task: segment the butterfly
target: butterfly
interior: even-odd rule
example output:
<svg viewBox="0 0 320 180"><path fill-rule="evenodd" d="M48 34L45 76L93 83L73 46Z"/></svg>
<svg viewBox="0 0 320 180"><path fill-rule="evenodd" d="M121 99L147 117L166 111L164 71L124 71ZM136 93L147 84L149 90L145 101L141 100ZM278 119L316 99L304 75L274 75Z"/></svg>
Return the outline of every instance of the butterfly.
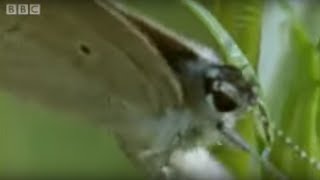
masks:
<svg viewBox="0 0 320 180"><path fill-rule="evenodd" d="M218 55L211 49L179 35L148 19L127 10L117 3L105 0L87 0L76 3L72 2L57 3L41 0L41 16L12 16L0 15L0 37L0 89L23 99L36 102L56 110L87 119L97 124L106 126L114 135L126 156L144 170L149 178L189 178L199 179L229 177L222 165L218 163L205 147L226 140L247 151L252 151L233 128L237 121L257 103L258 95L254 83L245 78L241 70L237 67L223 63ZM210 166L201 170L198 174L188 174L183 166L190 156L204 156ZM217 169L214 174L208 169Z"/></svg>

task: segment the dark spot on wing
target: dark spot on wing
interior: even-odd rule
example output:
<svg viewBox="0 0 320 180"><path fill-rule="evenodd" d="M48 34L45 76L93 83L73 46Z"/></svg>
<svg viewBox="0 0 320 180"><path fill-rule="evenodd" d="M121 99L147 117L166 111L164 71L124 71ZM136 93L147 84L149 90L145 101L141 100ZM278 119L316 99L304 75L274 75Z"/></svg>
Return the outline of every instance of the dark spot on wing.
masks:
<svg viewBox="0 0 320 180"><path fill-rule="evenodd" d="M16 23L17 24L13 24L12 26L7 29L6 30L7 33L13 33L19 31L21 28L20 24Z"/></svg>
<svg viewBox="0 0 320 180"><path fill-rule="evenodd" d="M77 49L77 53L81 55L76 57L77 58L72 59L72 64L73 66L78 68L84 66L85 62L85 59L91 55L92 53L92 51L90 47L85 43L81 42L82 43L77 44L76 49Z"/></svg>
<svg viewBox="0 0 320 180"><path fill-rule="evenodd" d="M90 55L91 53L91 49L85 44L80 44L80 52L85 55Z"/></svg>

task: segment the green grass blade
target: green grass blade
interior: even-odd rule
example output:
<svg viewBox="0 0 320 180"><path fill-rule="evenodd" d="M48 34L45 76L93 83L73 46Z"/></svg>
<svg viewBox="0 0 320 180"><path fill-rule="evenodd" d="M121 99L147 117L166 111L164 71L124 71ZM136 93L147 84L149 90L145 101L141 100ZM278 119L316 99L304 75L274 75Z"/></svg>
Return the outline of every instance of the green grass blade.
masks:
<svg viewBox="0 0 320 180"><path fill-rule="evenodd" d="M250 62L253 67L257 67L259 57L262 22L263 9L265 4L264 0L246 0L242 1L236 0L228 0L228 4L223 0L214 0L212 6L214 13L216 17L223 26L230 34L237 43Z"/></svg>
<svg viewBox="0 0 320 180"><path fill-rule="evenodd" d="M320 119L320 90L318 84L319 80L320 64L319 51L308 34L306 28L299 21L291 8L288 4L282 4L291 20L290 33L289 40L290 38L289 46L283 57L281 58L275 74L271 89L268 95L268 102L272 118L283 131L285 134L277 138L272 149L272 159L288 174L293 178L320 179L320 171L316 169L317 161L320 157L319 135L318 134L320 128L317 121Z"/></svg>
<svg viewBox="0 0 320 180"><path fill-rule="evenodd" d="M242 69L244 74L248 79L253 79L255 83L256 81L257 83L256 75L254 70L250 64L249 61L245 55L234 40L222 26L218 20L206 9L196 2L191 0L182 0L183 3L187 5L187 6L207 27L222 52L225 59L226 63L231 64Z"/></svg>

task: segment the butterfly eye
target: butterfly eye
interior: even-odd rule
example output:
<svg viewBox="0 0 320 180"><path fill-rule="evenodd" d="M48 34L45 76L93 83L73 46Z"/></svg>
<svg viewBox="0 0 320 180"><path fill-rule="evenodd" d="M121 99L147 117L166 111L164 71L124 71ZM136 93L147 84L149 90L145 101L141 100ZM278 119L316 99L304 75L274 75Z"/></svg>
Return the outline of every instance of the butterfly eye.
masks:
<svg viewBox="0 0 320 180"><path fill-rule="evenodd" d="M223 112L229 112L235 110L237 107L238 106L237 103L226 94L225 93L220 91L215 91L215 90L211 92L212 96L211 102L212 100L212 102L215 106L218 111Z"/></svg>
<svg viewBox="0 0 320 180"><path fill-rule="evenodd" d="M238 105L235 100L231 97L225 92L221 89L221 84L224 83L220 80L215 79L207 77L206 79L205 77L205 94L209 97L208 101L210 101L209 103L214 105L216 109L220 112L228 112L233 111L238 108Z"/></svg>

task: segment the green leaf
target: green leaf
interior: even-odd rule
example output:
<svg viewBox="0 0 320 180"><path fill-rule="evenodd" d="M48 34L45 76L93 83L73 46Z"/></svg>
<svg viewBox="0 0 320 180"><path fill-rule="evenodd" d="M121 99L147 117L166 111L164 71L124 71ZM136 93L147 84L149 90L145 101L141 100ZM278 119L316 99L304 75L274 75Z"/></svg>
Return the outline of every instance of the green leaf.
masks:
<svg viewBox="0 0 320 180"><path fill-rule="evenodd" d="M278 128L282 130L284 135L278 136L272 148L271 157L287 174L294 178L319 179L320 177L319 171L315 169L316 163L311 163L313 158L319 159L320 156L318 134L320 126L317 122L320 118L320 91L318 82L320 68L319 64L320 60L316 46L306 32L304 26L296 19L294 14L289 15L292 19L290 30L290 46L280 61L276 71L270 92L268 94L268 102L272 119L276 122Z"/></svg>
<svg viewBox="0 0 320 180"><path fill-rule="evenodd" d="M246 56L255 68L258 62L260 45L261 33L262 16L264 4L264 0L246 0L242 1L236 0L228 0L228 4L224 1L220 0L214 0L212 5L215 15L219 21L230 34L237 43Z"/></svg>
<svg viewBox="0 0 320 180"><path fill-rule="evenodd" d="M207 27L210 33L211 34L218 45L221 51L221 52L225 59L226 63L231 64L237 67L242 68L243 68L243 72L245 76L249 79L253 79L257 82L256 77L254 70L250 64L247 58L237 44L229 34L223 27L219 21L206 9L196 2L191 0L182 0L193 13L201 19L201 20Z"/></svg>

